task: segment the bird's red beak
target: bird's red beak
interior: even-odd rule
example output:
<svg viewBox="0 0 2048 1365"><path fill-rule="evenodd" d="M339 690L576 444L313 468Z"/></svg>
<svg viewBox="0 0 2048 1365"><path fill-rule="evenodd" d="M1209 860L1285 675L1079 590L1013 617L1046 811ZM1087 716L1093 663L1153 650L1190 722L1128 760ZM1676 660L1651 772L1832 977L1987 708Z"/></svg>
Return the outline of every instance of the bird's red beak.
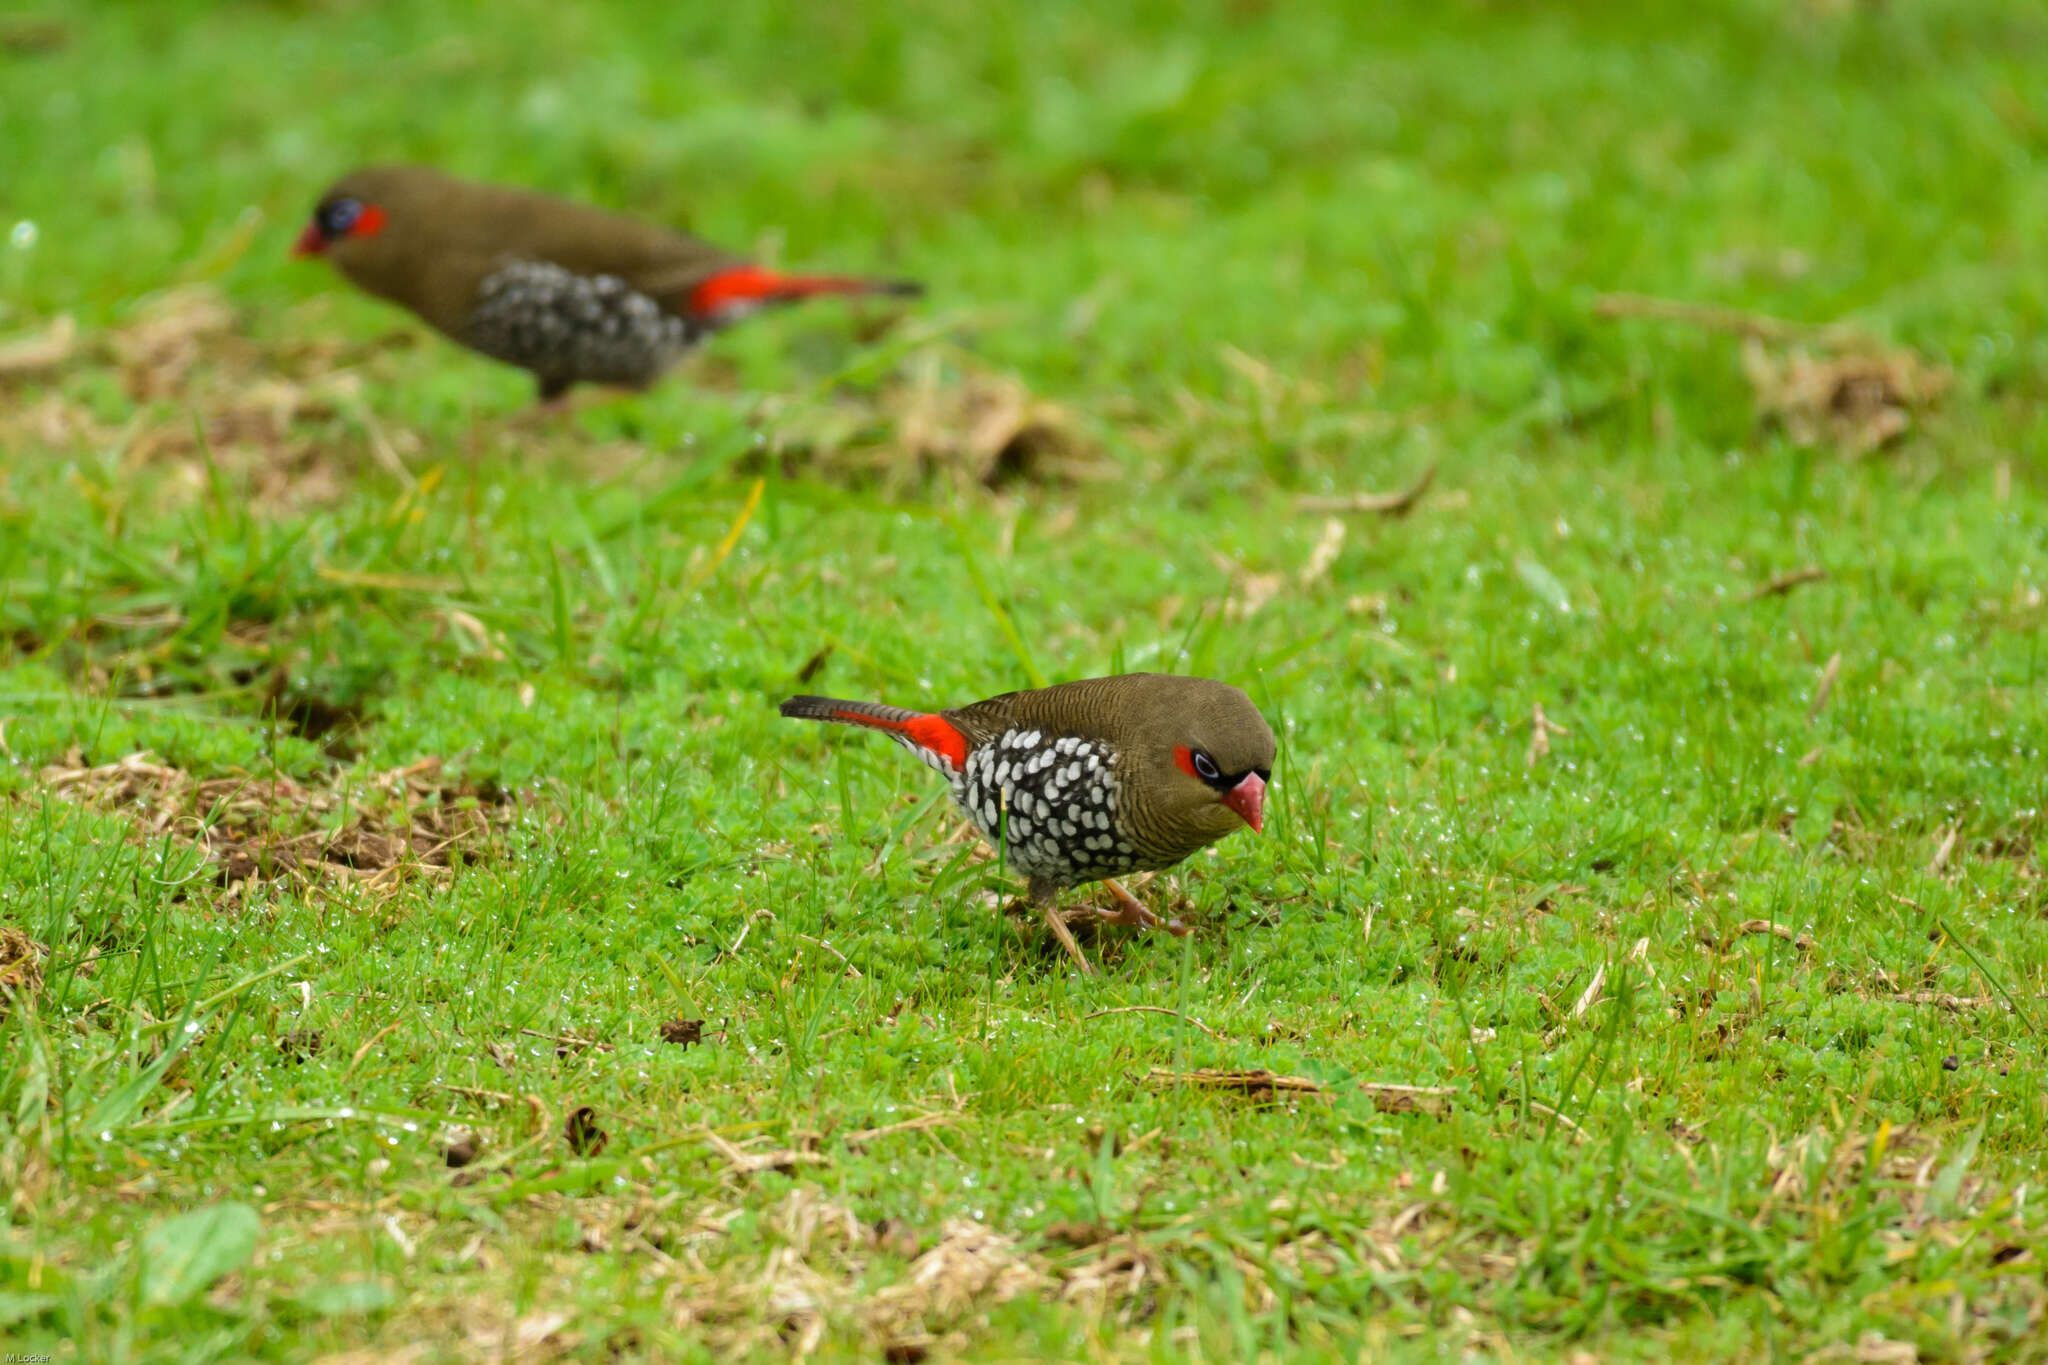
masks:
<svg viewBox="0 0 2048 1365"><path fill-rule="evenodd" d="M317 255L324 253L326 243L317 222L309 222L292 247L291 256L295 258Z"/></svg>
<svg viewBox="0 0 2048 1365"><path fill-rule="evenodd" d="M1248 774L1224 796L1223 803L1242 818L1257 833L1263 833L1263 807L1267 783L1255 771Z"/></svg>

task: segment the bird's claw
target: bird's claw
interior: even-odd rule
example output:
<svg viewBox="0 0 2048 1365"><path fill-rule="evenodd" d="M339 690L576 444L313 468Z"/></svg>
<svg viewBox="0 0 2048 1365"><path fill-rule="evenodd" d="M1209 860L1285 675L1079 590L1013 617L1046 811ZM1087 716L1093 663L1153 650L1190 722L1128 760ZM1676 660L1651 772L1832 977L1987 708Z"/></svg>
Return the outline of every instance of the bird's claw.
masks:
<svg viewBox="0 0 2048 1365"><path fill-rule="evenodd" d="M1159 917L1141 904L1131 900L1115 909L1096 907L1098 915L1107 923L1138 928L1152 928L1160 923Z"/></svg>
<svg viewBox="0 0 2048 1365"><path fill-rule="evenodd" d="M1131 927L1149 929L1162 926L1177 937L1183 937L1192 932L1190 928L1177 919L1169 922L1163 920L1117 882L1105 879L1104 884L1118 903L1118 908L1111 910L1098 908L1097 912L1105 922Z"/></svg>

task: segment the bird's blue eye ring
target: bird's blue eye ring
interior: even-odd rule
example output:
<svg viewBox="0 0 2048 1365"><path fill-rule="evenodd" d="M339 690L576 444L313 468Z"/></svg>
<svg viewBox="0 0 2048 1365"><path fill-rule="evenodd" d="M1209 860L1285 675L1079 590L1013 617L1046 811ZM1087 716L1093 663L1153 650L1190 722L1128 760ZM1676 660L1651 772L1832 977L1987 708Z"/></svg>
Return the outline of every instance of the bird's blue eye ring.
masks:
<svg viewBox="0 0 2048 1365"><path fill-rule="evenodd" d="M1204 752L1197 750L1192 756L1197 775L1206 781L1216 781L1220 779L1221 773L1214 761Z"/></svg>
<svg viewBox="0 0 2048 1365"><path fill-rule="evenodd" d="M363 204L353 198L341 197L330 201L319 208L317 217L322 235L329 240L336 240L346 236L355 225L363 210Z"/></svg>

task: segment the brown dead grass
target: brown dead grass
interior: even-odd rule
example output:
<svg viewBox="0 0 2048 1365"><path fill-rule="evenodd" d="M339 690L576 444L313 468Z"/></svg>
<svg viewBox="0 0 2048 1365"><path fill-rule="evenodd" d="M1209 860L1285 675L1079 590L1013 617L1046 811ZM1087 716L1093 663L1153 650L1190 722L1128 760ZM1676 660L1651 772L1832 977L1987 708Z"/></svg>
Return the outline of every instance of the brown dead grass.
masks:
<svg viewBox="0 0 2048 1365"><path fill-rule="evenodd" d="M1268 1069L1230 1070L1204 1068L1183 1072L1154 1067L1146 1076L1146 1083L1158 1088L1187 1087L1242 1095L1260 1104L1277 1103L1283 1095L1332 1096L1338 1089L1306 1077L1278 1074ZM1451 1087L1362 1082L1351 1088L1367 1095L1381 1113L1424 1113L1440 1116L1448 1113L1455 1090Z"/></svg>
<svg viewBox="0 0 2048 1365"><path fill-rule="evenodd" d="M1325 1095L1330 1092L1320 1083L1307 1077L1280 1075L1268 1069L1226 1070L1204 1068L1186 1072L1179 1072L1164 1068L1154 1068L1146 1075L1147 1084L1163 1088L1189 1086L1201 1089L1241 1094L1259 1101L1272 1102L1283 1094Z"/></svg>
<svg viewBox="0 0 2048 1365"><path fill-rule="evenodd" d="M62 314L53 319L40 330L0 342L0 382L42 374L60 368L70 360L76 348L78 330L72 315Z"/></svg>
<svg viewBox="0 0 2048 1365"><path fill-rule="evenodd" d="M338 502L371 466L410 480L404 461L423 448L415 432L382 426L366 396L401 363L389 353L416 345L418 331L402 328L364 344L322 334L319 302L292 316L293 339L257 336L242 313L211 285L184 285L154 295L119 327L88 335L64 315L0 340L0 445L119 452L123 469L172 473L168 497L198 500L225 482L259 508L287 510ZM988 366L957 345L934 341L912 350L882 381L866 389L844 385L821 395L773 397L762 412L767 456L788 473L905 488L940 479L998 489L1015 483L1079 483L1112 474L1070 410L1033 393L1017 375ZM134 410L108 417L64 382L87 366L114 371ZM516 448L559 446L525 412L491 425L491 440ZM622 471L645 463L647 451L629 442L580 452L593 471Z"/></svg>
<svg viewBox="0 0 2048 1365"><path fill-rule="evenodd" d="M1755 392L1760 420L1781 427L1801 445L1831 445L1850 457L1861 457L1905 434L1919 415L1933 406L1949 389L1953 377L1948 367L1930 364L1909 350L1868 347L1816 354L1803 347L1778 349L1753 336L1744 340L1742 366Z"/></svg>
<svg viewBox="0 0 2048 1365"><path fill-rule="evenodd" d="M152 497L198 498L223 477L258 506L285 508L330 503L343 496L369 461L394 468L402 451L419 443L406 432L385 436L368 412L362 370L389 364L384 353L413 343L412 332L398 331L365 345L335 340L260 340L250 335L243 316L211 285L185 285L152 296L122 326L84 335L66 316L0 346L0 444L119 452L124 470L165 469L175 476L167 493L152 489ZM71 371L90 366L114 371L134 409L118 418L103 418L89 402L67 392L62 382Z"/></svg>
<svg viewBox="0 0 2048 1365"><path fill-rule="evenodd" d="M10 1003L15 1000L30 1001L40 992L43 978L43 962L49 957L47 948L24 932L11 926L0 925L0 1018L4 1018Z"/></svg>
<svg viewBox="0 0 2048 1365"><path fill-rule="evenodd" d="M517 817L517 798L492 787L444 782L441 761L435 757L352 781L344 771L329 785L308 786L282 774L258 776L240 772L204 777L158 762L146 751L104 765L88 765L76 749L40 772L42 787L62 798L131 816L137 838L199 849L230 904L243 900L251 886L276 884L303 889L339 884L389 891L413 876L447 877L455 867L479 860L496 834Z"/></svg>
<svg viewBox="0 0 2048 1365"><path fill-rule="evenodd" d="M779 402L769 408L770 451L784 473L910 488L935 479L999 489L1015 483L1085 483L1112 474L1067 408L1033 394L1015 374L990 369L958 349L934 345L912 353L894 373L871 391L843 390L826 399L797 405Z"/></svg>
<svg viewBox="0 0 2048 1365"><path fill-rule="evenodd" d="M1046 1286L1048 1278L1026 1260L1012 1240L983 1224L958 1218L945 1224L937 1243L913 1261L905 1278L875 1294L868 1311L867 1324L886 1338L953 1328L984 1305L997 1304Z"/></svg>
<svg viewBox="0 0 2048 1365"><path fill-rule="evenodd" d="M1863 456L1900 437L1947 393L1954 379L1951 370L1904 348L1888 346L1850 324L1811 325L1721 306L1627 294L1608 294L1595 301L1595 315L1608 318L1638 318L1677 323L1735 335L1742 339L1742 365L1755 393L1759 422L1780 428L1802 445L1832 445L1850 458Z"/></svg>
<svg viewBox="0 0 2048 1365"><path fill-rule="evenodd" d="M1145 1331L1193 1279L1236 1285L1247 1315L1269 1314L1318 1285L1370 1274L1389 1298L1429 1310L1428 1273L1453 1275L1475 1291L1516 1278L1540 1249L1540 1239L1460 1210L1443 1170L1403 1170L1359 1202L1248 1191L1267 1221L1268 1236L1239 1237L1211 1226L1209 1216L1046 1226L1035 1239L960 1218L920 1232L890 1218L873 1223L822 1185L805 1181L747 1220L738 1204L675 1205L676 1197L540 1197L523 1214L552 1226L572 1215L583 1227L582 1250L633 1258L666 1281L665 1310L672 1326L719 1358L807 1358L835 1345L865 1352L860 1358L913 1362L960 1357L987 1335L995 1308L1020 1297L1061 1304L1106 1330ZM1872 1208L1876 1235L1896 1261L1911 1258L1922 1245L2014 1268L1990 1299L1968 1306L1980 1319L2039 1325L2048 1293L2031 1262L2040 1249L2022 1214L2024 1194L1971 1173L1959 1151L1913 1129L1879 1127L1868 1132L1814 1130L1772 1144L1762 1178L1729 1185L1757 1225L1835 1220L1845 1208ZM538 1318L523 1332L510 1310L475 1299L476 1313L445 1323L507 1359L525 1350L601 1339L601 1316ZM1748 1162L1683 1127L1676 1131L1690 1163ZM1903 1281L1896 1291L1909 1312L1925 1286Z"/></svg>
<svg viewBox="0 0 2048 1365"><path fill-rule="evenodd" d="M869 1225L815 1186L801 1186L763 1216L762 1225L776 1243L763 1258L711 1272L679 1256L669 1306L676 1326L706 1340L723 1359L777 1346L798 1360L816 1351L832 1327L872 1342L887 1359L921 1359L929 1351L961 1348L986 1321L986 1309L1026 1293L1053 1293L1056 1282L1008 1237L980 1223L962 1219L947 1222L926 1248L891 1222ZM863 1293L860 1283L876 1257L898 1257L912 1252L900 1276L878 1291Z"/></svg>
<svg viewBox="0 0 2048 1365"><path fill-rule="evenodd" d="M2009 1192L1993 1180L1968 1169L1950 1170L1959 1155L1916 1128L1883 1124L1869 1132L1835 1133L1817 1129L1771 1145L1765 1158L1772 1173L1766 1204L1802 1208L1830 1205L1850 1198L1870 1183L1881 1183L1897 1201L1896 1216L1887 1230L1894 1241L1921 1234L1940 1221L1966 1221L2010 1198Z"/></svg>
<svg viewBox="0 0 2048 1365"><path fill-rule="evenodd" d="M1297 497L1296 504L1301 510L1341 513L1370 513L1396 519L1407 515L1433 483L1437 472L1436 466L1432 464L1426 466L1408 487L1390 492L1361 492L1341 496L1304 494Z"/></svg>

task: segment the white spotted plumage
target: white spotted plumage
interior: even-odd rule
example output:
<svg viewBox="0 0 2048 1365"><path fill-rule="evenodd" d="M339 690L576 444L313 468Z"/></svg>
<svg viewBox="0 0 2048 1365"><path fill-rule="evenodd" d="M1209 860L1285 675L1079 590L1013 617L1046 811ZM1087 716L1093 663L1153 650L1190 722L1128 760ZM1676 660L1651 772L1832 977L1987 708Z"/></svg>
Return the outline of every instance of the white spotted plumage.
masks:
<svg viewBox="0 0 2048 1365"><path fill-rule="evenodd" d="M480 352L533 371L545 381L585 381L642 387L656 379L700 339L704 329L671 312L615 274L582 275L545 261L516 260L499 267L483 279L461 338Z"/></svg>
<svg viewBox="0 0 2048 1365"><path fill-rule="evenodd" d="M1109 833L1116 829L1119 789L1114 751L1105 744L1072 736L1052 737L1040 730L1012 728L969 752L963 770L933 764L952 778L955 801L991 844L1004 848L1009 864L1019 872L1063 886L1130 872L1137 867L1132 844Z"/></svg>

